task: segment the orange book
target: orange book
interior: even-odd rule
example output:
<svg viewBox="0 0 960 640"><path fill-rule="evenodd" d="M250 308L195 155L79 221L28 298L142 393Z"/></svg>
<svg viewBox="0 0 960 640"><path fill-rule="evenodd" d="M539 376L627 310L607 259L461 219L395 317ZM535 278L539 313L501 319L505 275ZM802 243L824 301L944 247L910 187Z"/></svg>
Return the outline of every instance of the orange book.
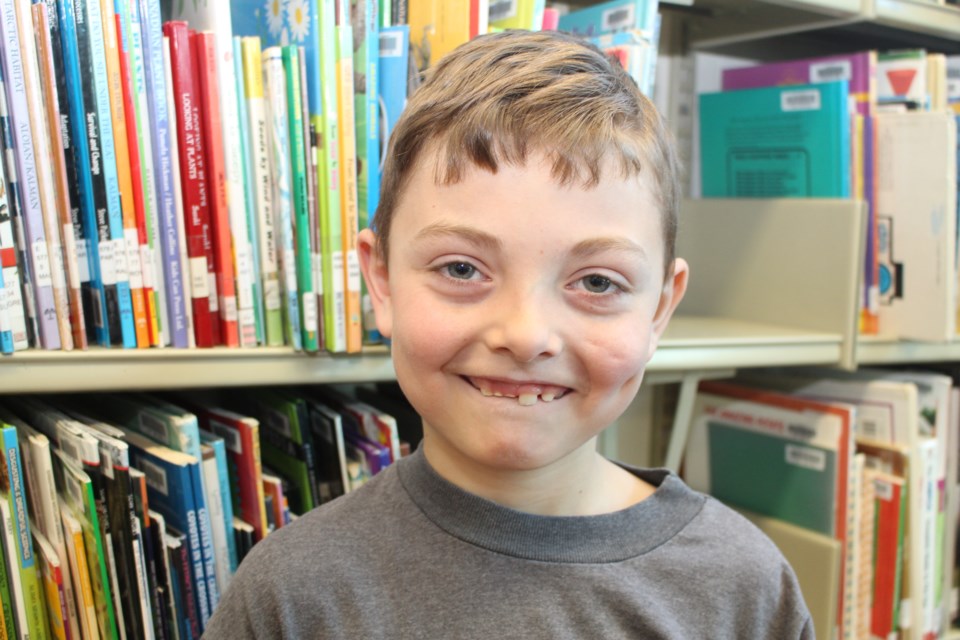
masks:
<svg viewBox="0 0 960 640"><path fill-rule="evenodd" d="M132 182L128 136L125 116L113 0L100 0L103 28L103 34L112 121L124 232L125 256L128 268L137 345L138 349L150 347L149 323L143 286L143 277Z"/></svg>
<svg viewBox="0 0 960 640"><path fill-rule="evenodd" d="M213 232L214 260L219 301L219 323L222 344L232 347L239 347L239 333L235 275L232 239L227 198L227 184L221 121L219 107L219 89L217 71L216 35L208 30L191 34L191 52L196 58L199 82L199 100L205 140L206 163L209 189L210 217Z"/></svg>

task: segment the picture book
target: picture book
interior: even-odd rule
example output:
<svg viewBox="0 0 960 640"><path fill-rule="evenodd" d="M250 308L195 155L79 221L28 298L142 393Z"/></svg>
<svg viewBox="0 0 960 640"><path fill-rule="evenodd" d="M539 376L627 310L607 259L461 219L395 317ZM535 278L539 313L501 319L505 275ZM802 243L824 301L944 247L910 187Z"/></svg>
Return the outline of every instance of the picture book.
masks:
<svg viewBox="0 0 960 640"><path fill-rule="evenodd" d="M63 530L65 538L69 564L76 601L81 637L99 637L99 631L97 626L96 607L90 576L90 570L88 565L82 528L79 520L73 515L71 506L67 504L66 499L62 497L60 505L60 512Z"/></svg>
<svg viewBox="0 0 960 640"><path fill-rule="evenodd" d="M231 484L229 471L225 438L205 429L200 431L201 443L210 447L213 453L215 461L218 481L220 488L221 507L220 508L226 534L226 551L225 555L228 565L227 578L222 585L223 591L227 588L230 576L235 572L239 564L234 537L231 532L234 515L233 503L236 487ZM204 422L205 426L209 426L209 422Z"/></svg>
<svg viewBox="0 0 960 640"><path fill-rule="evenodd" d="M879 53L877 67L877 88L878 102L883 105L900 104L912 110L924 110L928 108L927 53L924 49L909 49L883 52Z"/></svg>
<svg viewBox="0 0 960 640"><path fill-rule="evenodd" d="M788 87L773 87L704 94L700 95L702 175L702 192L705 197L850 197L850 125L847 82L838 81Z"/></svg>
<svg viewBox="0 0 960 640"><path fill-rule="evenodd" d="M654 0L613 0L569 12L560 16L558 26L560 30L570 32L589 37L593 37L615 33L636 30L641 32L647 41L655 42L654 35L656 29L658 2Z"/></svg>

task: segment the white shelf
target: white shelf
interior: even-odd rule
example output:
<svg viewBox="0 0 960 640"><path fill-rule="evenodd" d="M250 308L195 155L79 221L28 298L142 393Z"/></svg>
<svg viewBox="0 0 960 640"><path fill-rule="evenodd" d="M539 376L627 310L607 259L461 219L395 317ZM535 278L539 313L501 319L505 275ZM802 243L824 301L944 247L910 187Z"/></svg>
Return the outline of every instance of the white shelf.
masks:
<svg viewBox="0 0 960 640"><path fill-rule="evenodd" d="M949 39L955 39L960 38L960 7L944 5L922 0L872 0L874 6L872 12L873 18L877 23L910 31L929 34Z"/></svg>
<svg viewBox="0 0 960 640"><path fill-rule="evenodd" d="M945 343L939 343L904 341L882 336L864 336L858 339L857 352L857 360L859 364L868 365L903 363L936 362L960 361L960 341Z"/></svg>
<svg viewBox="0 0 960 640"><path fill-rule="evenodd" d="M176 349L132 350L94 348L84 352L40 351L22 352L0 359L0 393L74 392L243 386L265 384L277 385L376 381L393 379L395 374L386 349L375 349L358 356L307 355L285 348L232 349L227 348L182 350Z"/></svg>

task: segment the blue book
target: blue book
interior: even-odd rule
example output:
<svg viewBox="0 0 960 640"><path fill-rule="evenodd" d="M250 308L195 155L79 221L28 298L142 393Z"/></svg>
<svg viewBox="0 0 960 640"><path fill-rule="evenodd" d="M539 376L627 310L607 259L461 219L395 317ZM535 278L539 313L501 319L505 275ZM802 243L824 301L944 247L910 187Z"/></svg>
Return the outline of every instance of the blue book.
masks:
<svg viewBox="0 0 960 640"><path fill-rule="evenodd" d="M382 29L379 34L379 64L378 89L383 111L384 136L382 142L384 149L388 144L389 138L406 103L408 90L407 83L409 59L409 25L398 25ZM382 173L382 163L379 168Z"/></svg>
<svg viewBox="0 0 960 640"><path fill-rule="evenodd" d="M233 488L230 484L225 439L220 436L201 429L200 434L201 442L212 447L215 455L221 492L223 517L227 534L227 543L231 572L236 572L239 562L235 538L233 534Z"/></svg>
<svg viewBox="0 0 960 640"><path fill-rule="evenodd" d="M155 443L149 439L136 433L127 432L125 436L130 447L131 465L144 473L147 481L150 508L161 514L169 525L185 533L189 544L190 567L197 609L200 613L201 629L206 625L212 612L208 590L209 583L206 573L207 562L204 556L204 547L194 484L194 480L199 472L199 462L197 458Z"/></svg>
<svg viewBox="0 0 960 640"><path fill-rule="evenodd" d="M700 96L700 116L702 191L703 197L823 197L842 198L851 196L851 136L847 81L751 89L704 94Z"/></svg>
<svg viewBox="0 0 960 640"><path fill-rule="evenodd" d="M151 127L150 136L154 168L153 172L158 204L158 217L164 281L166 285L167 321L170 332L172 346L182 348L189 347L189 330L187 312L188 298L183 277L185 267L180 260L177 214L174 198L178 195L175 191L172 172L179 169L172 166L170 143L171 118L167 108L165 79L163 61L163 37L161 25L161 10L159 0L141 0L131 3L131 22L137 21L140 25L144 69Z"/></svg>
<svg viewBox="0 0 960 640"><path fill-rule="evenodd" d="M620 32L636 30L642 31L647 38L652 40L656 31L658 0L612 0L607 2L570 12L559 17L559 30L566 31L589 37L593 37Z"/></svg>
<svg viewBox="0 0 960 640"><path fill-rule="evenodd" d="M374 215L379 201L380 128L379 123L379 32L377 0L351 0L351 21L354 33L354 48L353 53L354 71L355 119L356 145L357 150L359 229L367 228Z"/></svg>

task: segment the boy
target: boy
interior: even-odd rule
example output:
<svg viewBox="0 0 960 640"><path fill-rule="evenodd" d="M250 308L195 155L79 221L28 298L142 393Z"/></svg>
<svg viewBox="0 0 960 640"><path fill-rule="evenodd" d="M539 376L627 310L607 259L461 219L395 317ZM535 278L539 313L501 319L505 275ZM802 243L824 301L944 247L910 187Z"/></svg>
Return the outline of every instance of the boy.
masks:
<svg viewBox="0 0 960 640"><path fill-rule="evenodd" d="M508 32L476 38L442 60L411 99L392 137L376 227L359 234L359 254L381 334L390 337L397 380L423 419L424 439L416 453L385 470L361 489L313 511L264 539L243 563L211 621L205 637L370 638L812 638L812 623L792 571L771 542L734 512L689 488L667 471L630 469L609 462L596 452L596 436L625 410L639 388L645 367L686 287L687 265L673 254L678 203L677 160L661 119L625 73L591 46L564 34Z"/></svg>

